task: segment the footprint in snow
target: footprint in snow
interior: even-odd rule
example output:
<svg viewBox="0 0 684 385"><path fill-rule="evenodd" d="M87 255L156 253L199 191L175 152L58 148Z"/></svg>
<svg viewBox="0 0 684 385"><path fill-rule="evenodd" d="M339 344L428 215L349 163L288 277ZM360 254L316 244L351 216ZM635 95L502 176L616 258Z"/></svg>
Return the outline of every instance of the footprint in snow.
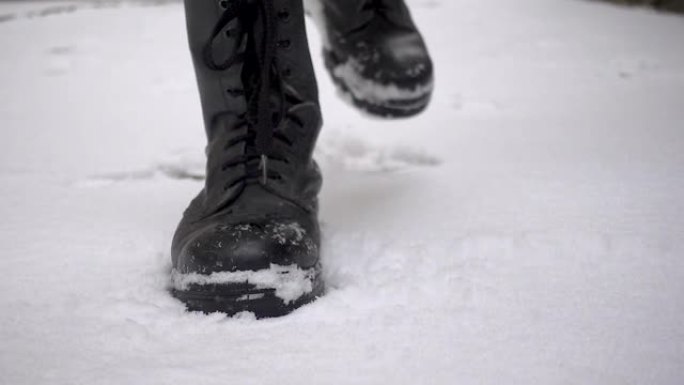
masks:
<svg viewBox="0 0 684 385"><path fill-rule="evenodd" d="M400 171L418 167L435 166L441 163L440 159L428 154L423 150L407 146L394 146L382 147L371 144L358 138L333 135L320 142L315 152L315 158L324 165L342 168L349 171L372 173L387 173Z"/></svg>
<svg viewBox="0 0 684 385"><path fill-rule="evenodd" d="M205 177L204 158L201 152L185 150L175 152L170 156L147 168L135 170L104 173L91 176L77 183L79 187L97 187L106 186L117 183L127 183L137 181L147 181L159 178L165 178L179 180L203 181Z"/></svg>
<svg viewBox="0 0 684 385"><path fill-rule="evenodd" d="M323 165L345 169L349 171L367 173L388 173L401 171L419 167L436 166L440 164L441 160L418 149L406 146L383 147L372 145L357 138L349 137L334 136L326 140L322 140L315 152L315 158ZM78 184L84 187L96 187L114 183L151 180L157 178L166 178L180 180L202 181L205 177L205 157L200 151L192 150L179 150L152 166L144 169L130 171L106 173L92 176Z"/></svg>

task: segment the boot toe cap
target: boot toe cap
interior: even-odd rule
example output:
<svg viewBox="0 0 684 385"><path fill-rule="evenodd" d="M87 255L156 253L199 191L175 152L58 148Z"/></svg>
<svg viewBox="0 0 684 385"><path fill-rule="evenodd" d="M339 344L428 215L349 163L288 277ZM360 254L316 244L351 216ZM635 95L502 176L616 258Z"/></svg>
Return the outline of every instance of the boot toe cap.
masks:
<svg viewBox="0 0 684 385"><path fill-rule="evenodd" d="M351 41L344 45L339 47L335 54L338 64L348 63L357 71L359 76L377 83L387 85L391 84L401 88L412 89L431 83L433 76L433 65L427 49L421 36L415 32L399 33L393 30L393 33L379 33L369 41Z"/></svg>
<svg viewBox="0 0 684 385"><path fill-rule="evenodd" d="M268 268L272 264L285 266L294 264L303 268L308 268L316 264L318 257L318 245L311 229L307 230L303 225L297 222L279 221L270 221L263 223L245 223L229 225L223 224L215 224L199 230L192 235L179 250L174 268L183 273L189 273L210 274L215 272L259 270Z"/></svg>
<svg viewBox="0 0 684 385"><path fill-rule="evenodd" d="M432 78L433 67L430 57L424 44L419 35L415 34L400 35L388 36L384 44L379 45L380 49L380 53L378 57L380 71L377 71L373 74L378 82L395 84L400 87L411 88L430 82Z"/></svg>

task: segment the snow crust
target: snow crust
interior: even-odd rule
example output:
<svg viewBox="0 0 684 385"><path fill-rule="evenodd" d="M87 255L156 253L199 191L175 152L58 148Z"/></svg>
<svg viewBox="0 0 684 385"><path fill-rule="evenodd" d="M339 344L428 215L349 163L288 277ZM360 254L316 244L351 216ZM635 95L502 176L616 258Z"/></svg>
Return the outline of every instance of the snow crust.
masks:
<svg viewBox="0 0 684 385"><path fill-rule="evenodd" d="M338 99L318 53L321 43L317 33L309 33L325 122L316 153L325 177L320 202L325 296L284 318L257 321L250 313L234 317L189 313L168 293L171 237L183 210L203 186L205 141L196 83L187 48L182 3L144 6L128 2L0 2L0 369L0 383L16 385L293 384L625 385L630 384L680 385L684 376L684 123L684 50L680 49L684 26L681 17L581 0L409 0L413 16L423 31L436 67L436 85L429 110L410 120L369 120Z"/></svg>
<svg viewBox="0 0 684 385"><path fill-rule="evenodd" d="M298 299L313 290L313 281L316 273L315 269L302 269L295 265L283 266L272 264L269 269L254 271L226 272L214 273L207 275L195 273L182 273L174 269L171 274L172 285L175 289L182 290L187 290L190 285L216 285L245 282L253 285L258 289L275 289L274 295L282 300L286 305Z"/></svg>

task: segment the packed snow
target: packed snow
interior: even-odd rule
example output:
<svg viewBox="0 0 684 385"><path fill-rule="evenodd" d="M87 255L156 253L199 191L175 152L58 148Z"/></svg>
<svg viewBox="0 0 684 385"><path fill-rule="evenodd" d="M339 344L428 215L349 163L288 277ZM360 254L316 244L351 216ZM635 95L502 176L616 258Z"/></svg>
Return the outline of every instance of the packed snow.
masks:
<svg viewBox="0 0 684 385"><path fill-rule="evenodd" d="M623 8L583 0L409 0L415 20L422 28L436 66L435 92L430 108L416 119L371 121L338 98L320 59L321 39L309 24L325 122L316 154L325 176L321 205L326 296L285 317L265 320L190 313L167 292L171 285L170 242L181 213L202 185L204 137L197 90L187 49L182 3L0 2L0 257L0 383L7 384L562 384L681 384L684 374L684 136L684 18L636 8Z"/></svg>

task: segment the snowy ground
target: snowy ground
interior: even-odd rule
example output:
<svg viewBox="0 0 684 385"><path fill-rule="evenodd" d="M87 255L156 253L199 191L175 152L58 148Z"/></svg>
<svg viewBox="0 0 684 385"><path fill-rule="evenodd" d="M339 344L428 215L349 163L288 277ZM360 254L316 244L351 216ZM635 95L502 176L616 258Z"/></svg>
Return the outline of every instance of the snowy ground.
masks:
<svg viewBox="0 0 684 385"><path fill-rule="evenodd" d="M361 116L337 98L317 54L320 40L311 34L326 120L317 155L327 176L322 198L325 274L329 288L327 296L287 317L260 321L191 314L167 294L170 238L183 209L201 186L204 138L194 79L186 47L182 7L178 2L154 7L129 5L94 7L81 3L65 12L39 12L60 3L0 3L0 352L0 384L658 384L679 385L684 379L684 48L684 18L578 0L415 0L410 2L437 64L437 88L432 108L414 120L385 122Z"/></svg>

